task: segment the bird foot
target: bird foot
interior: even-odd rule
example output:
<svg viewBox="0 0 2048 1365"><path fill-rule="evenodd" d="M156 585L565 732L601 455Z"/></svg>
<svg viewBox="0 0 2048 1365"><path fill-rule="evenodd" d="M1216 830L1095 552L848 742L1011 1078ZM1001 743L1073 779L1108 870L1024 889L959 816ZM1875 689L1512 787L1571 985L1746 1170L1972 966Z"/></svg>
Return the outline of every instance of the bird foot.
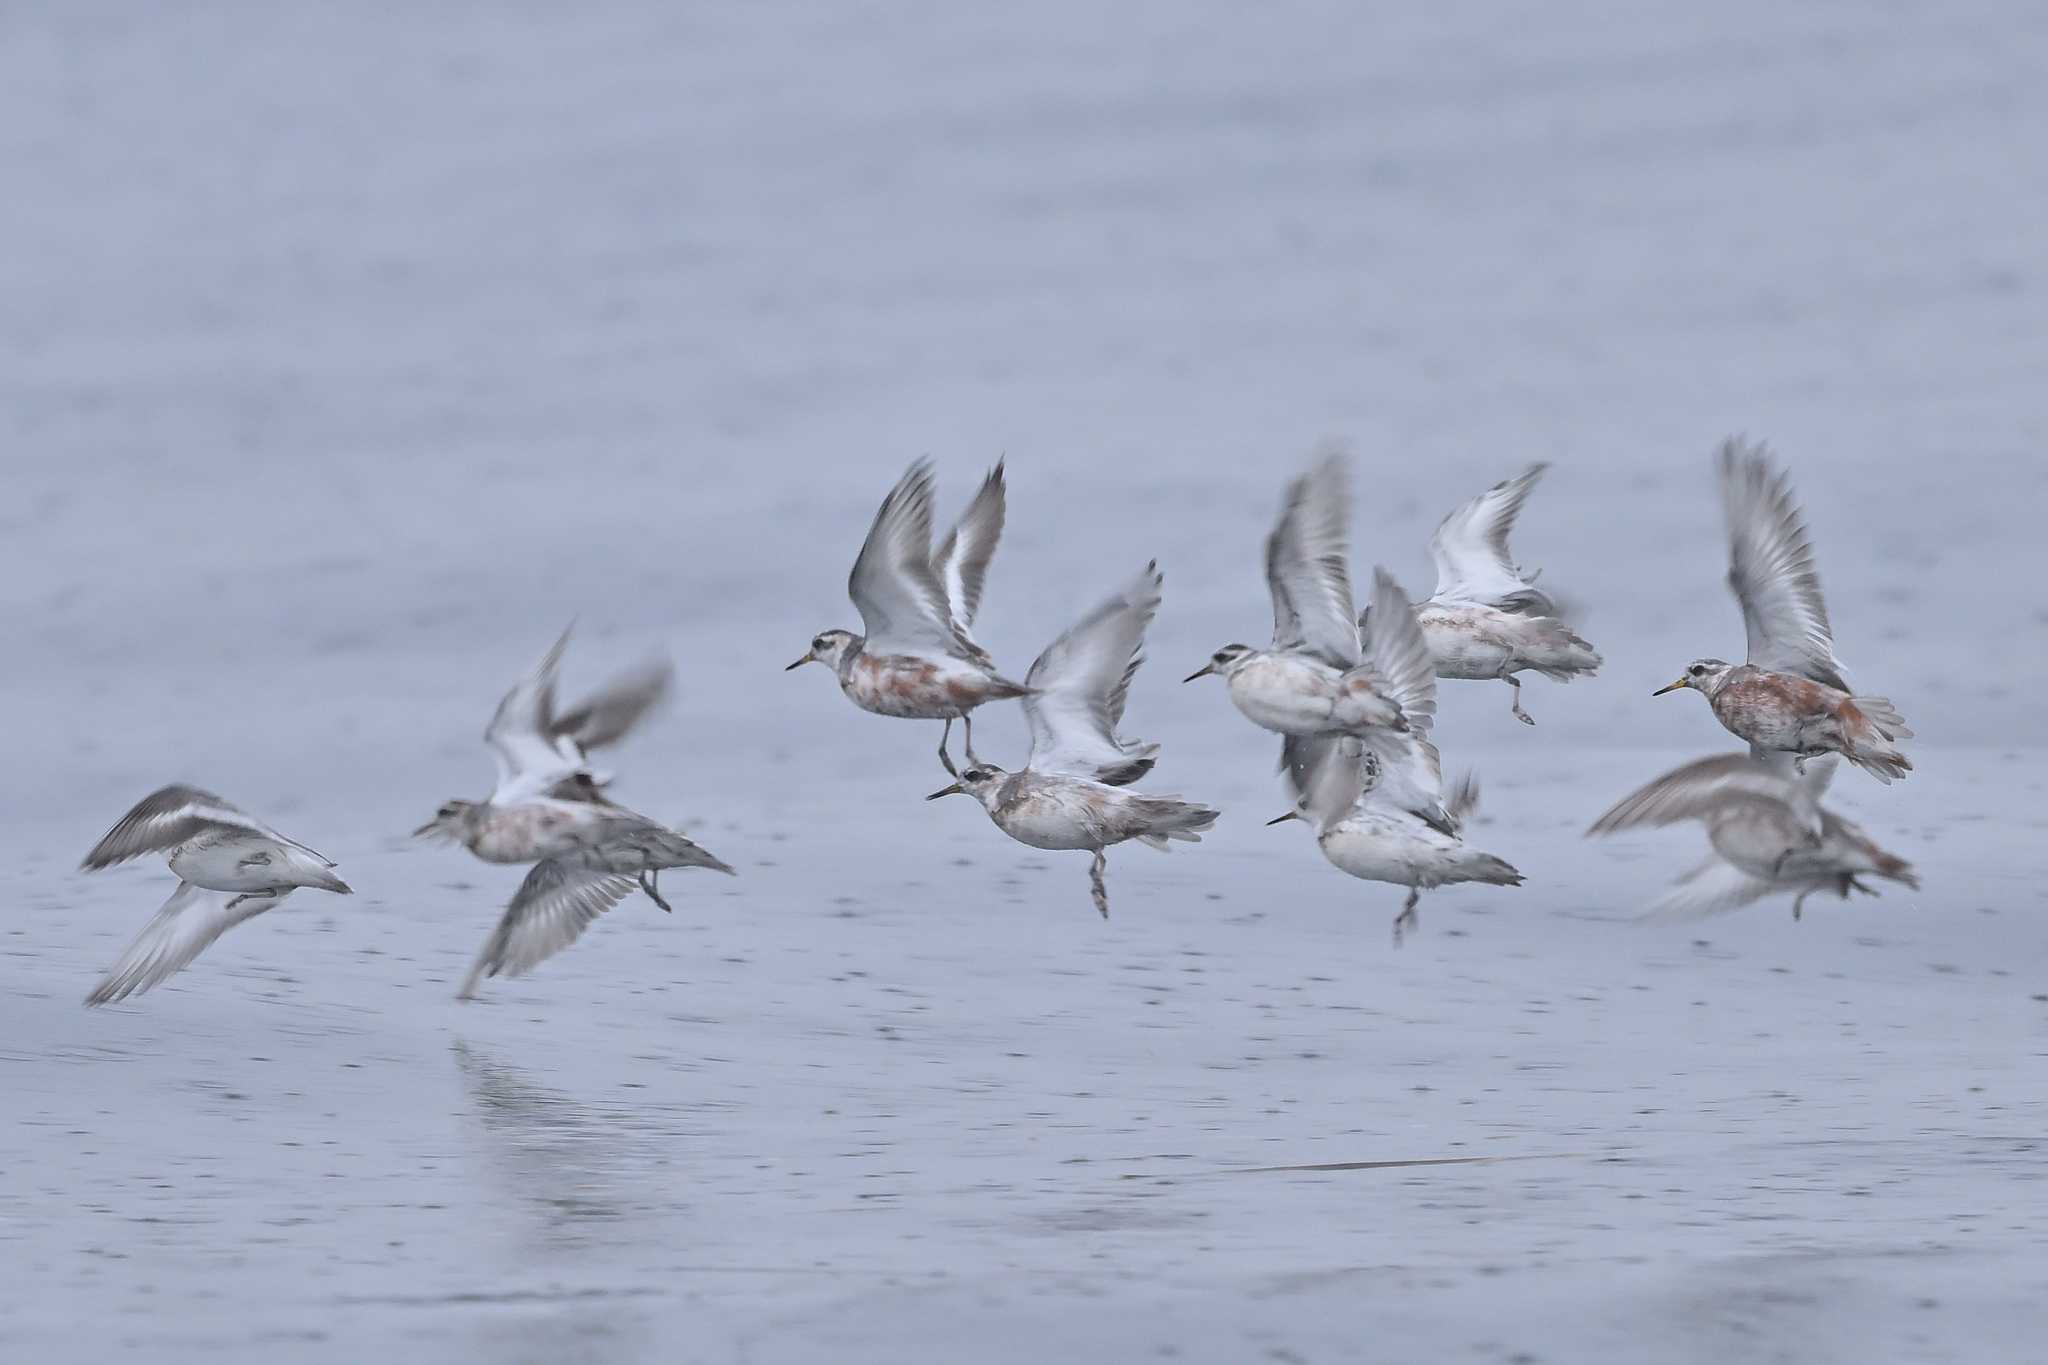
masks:
<svg viewBox="0 0 2048 1365"><path fill-rule="evenodd" d="M273 889L261 891L239 894L232 898L223 909L232 910L246 902L261 900L275 900L280 893Z"/></svg>
<svg viewBox="0 0 2048 1365"><path fill-rule="evenodd" d="M673 913L671 905L662 897L657 888L656 881L657 873L643 873L638 880L639 888L665 912Z"/></svg>

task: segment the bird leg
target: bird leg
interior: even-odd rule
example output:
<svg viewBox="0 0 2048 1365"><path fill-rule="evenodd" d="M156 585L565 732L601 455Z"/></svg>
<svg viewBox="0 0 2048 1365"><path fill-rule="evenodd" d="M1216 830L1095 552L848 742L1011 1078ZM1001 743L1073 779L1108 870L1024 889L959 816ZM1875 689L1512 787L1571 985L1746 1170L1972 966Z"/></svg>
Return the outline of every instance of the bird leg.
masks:
<svg viewBox="0 0 2048 1365"><path fill-rule="evenodd" d="M1091 887L1093 899L1096 907L1104 919L1109 918L1109 911L1105 879L1106 865L1106 857L1103 851L1098 849L1094 853L1091 868Z"/></svg>
<svg viewBox="0 0 2048 1365"><path fill-rule="evenodd" d="M1523 708L1521 702L1521 683L1512 673L1503 672L1500 677L1513 688L1512 715L1525 724L1533 726L1536 722Z"/></svg>
<svg viewBox="0 0 2048 1365"><path fill-rule="evenodd" d="M971 712L963 715L962 720L965 736L965 753L971 767L979 767L981 763L974 751L972 745L972 722Z"/></svg>
<svg viewBox="0 0 2048 1365"><path fill-rule="evenodd" d="M224 910L233 910L243 903L258 900L275 900L282 894L276 887L264 890L236 895L225 905Z"/></svg>
<svg viewBox="0 0 2048 1365"><path fill-rule="evenodd" d="M1417 909L1420 893L1418 888L1411 887L1402 910L1396 917L1393 927L1393 940L1396 947L1402 946L1404 930L1410 930L1419 927L1419 917Z"/></svg>
<svg viewBox="0 0 2048 1365"><path fill-rule="evenodd" d="M948 749L952 719L946 717L938 753L943 766L950 776L958 778L959 774L958 770L950 756Z"/></svg>
<svg viewBox="0 0 2048 1365"><path fill-rule="evenodd" d="M641 872L638 881L639 888L665 912L673 913L671 905L662 897L657 888L658 870L650 870Z"/></svg>
<svg viewBox="0 0 2048 1365"><path fill-rule="evenodd" d="M1792 907L1792 916L1796 922L1801 919L1803 901L1811 892L1812 888L1808 887L1797 894Z"/></svg>

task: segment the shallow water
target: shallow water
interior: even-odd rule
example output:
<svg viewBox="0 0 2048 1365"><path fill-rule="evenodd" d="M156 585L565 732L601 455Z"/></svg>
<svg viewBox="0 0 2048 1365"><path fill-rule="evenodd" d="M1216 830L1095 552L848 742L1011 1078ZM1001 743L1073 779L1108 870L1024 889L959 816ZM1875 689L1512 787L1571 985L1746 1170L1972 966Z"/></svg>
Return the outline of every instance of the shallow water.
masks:
<svg viewBox="0 0 2048 1365"><path fill-rule="evenodd" d="M2046 1326L2040 1076L2048 1035L2039 674L2048 619L2032 598L2041 424L2042 17L1999 4L1912 15L1734 5L1628 19L1591 6L1366 22L1351 9L987 13L604 9L571 21L493 7L357 19L226 3L151 15L73 7L17 16L0 63L0 168L33 188L0 217L1 611L17 651L0 698L15 717L0 962L0 1351L10 1358L639 1360L2017 1359ZM1400 891L1344 879L1278 813L1270 743L1184 674L1220 643L1263 633L1259 548L1285 474L1326 434L1359 451L1358 557L1427 587L1426 534L1445 509L1536 457L1557 462L1517 531L1519 556L1576 599L1609 665L1593 682L1528 685L1529 731L1493 685L1446 686L1446 763L1486 777L1481 843L1527 873L1526 887L1434 893L1405 949L1388 942ZM1111 854L1109 923L1088 905L1085 861L1005 843L968 802L932 805L935 730L855 714L817 672L780 673L820 626L852 623L842 581L874 503L909 457L938 456L944 516L1006 452L1013 497L981 634L1013 666L1154 554L1168 583L1127 728L1166 747L1154 781L1227 810L1201 847ZM1740 650L1706 453L1732 427L1777 440L1806 500L1851 676L1896 698L1921 736L1907 783L1841 777L1838 804L1921 870L1926 891L1654 929L1628 920L1699 852L1694 831L1585 843L1578 833L1622 791L1726 740L1695 696L1648 698L1692 656ZM657 647L680 662L678 703L616 761L622 798L682 825L743 873L670 879L673 918L636 899L539 972L458 1007L451 994L518 875L405 837L445 796L483 791L488 709L574 614L569 691ZM172 778L212 785L339 860L356 897L296 896L139 1001L91 1012L77 1002L170 888L159 865L80 876L74 860L136 797ZM992 714L977 738L992 758L1022 757L1019 718Z"/></svg>

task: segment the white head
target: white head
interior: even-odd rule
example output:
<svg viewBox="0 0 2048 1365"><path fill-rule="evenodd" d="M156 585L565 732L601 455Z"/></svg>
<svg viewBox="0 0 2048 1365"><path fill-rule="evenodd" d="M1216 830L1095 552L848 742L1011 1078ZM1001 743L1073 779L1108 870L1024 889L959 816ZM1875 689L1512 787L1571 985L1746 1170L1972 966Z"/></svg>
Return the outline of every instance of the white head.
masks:
<svg viewBox="0 0 2048 1365"><path fill-rule="evenodd" d="M1232 643L1220 648L1203 667L1187 677L1183 682L1191 682L1199 678L1213 674L1228 677L1259 652L1247 645Z"/></svg>
<svg viewBox="0 0 2048 1365"><path fill-rule="evenodd" d="M1008 774L994 764L982 763L962 770L954 783L927 796L928 801L955 794L971 794L987 806Z"/></svg>
<svg viewBox="0 0 2048 1365"><path fill-rule="evenodd" d="M1711 696L1735 666L1719 659L1705 658L1694 661L1677 680L1656 691L1652 696L1660 696L1679 689L1690 688Z"/></svg>
<svg viewBox="0 0 2048 1365"><path fill-rule="evenodd" d="M861 637L847 630L832 629L823 632L814 638L807 653L786 667L786 672L813 661L824 663L837 672L843 660L862 643Z"/></svg>
<svg viewBox="0 0 2048 1365"><path fill-rule="evenodd" d="M414 836L458 843L467 843L476 820L477 803L461 799L451 799L440 807L434 818L414 831Z"/></svg>

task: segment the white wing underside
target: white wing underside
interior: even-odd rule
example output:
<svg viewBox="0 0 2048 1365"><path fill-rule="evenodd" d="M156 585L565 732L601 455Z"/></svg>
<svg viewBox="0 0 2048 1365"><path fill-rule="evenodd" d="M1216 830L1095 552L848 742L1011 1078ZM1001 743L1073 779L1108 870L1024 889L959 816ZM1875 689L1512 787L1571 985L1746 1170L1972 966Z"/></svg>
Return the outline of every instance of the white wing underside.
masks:
<svg viewBox="0 0 2048 1365"><path fill-rule="evenodd" d="M1343 456L1332 454L1290 484L1282 513L1267 541L1266 567L1275 615L1274 649L1309 654L1341 670L1356 666L1361 656L1347 566L1348 470Z"/></svg>
<svg viewBox="0 0 2048 1365"><path fill-rule="evenodd" d="M1771 883L1755 878L1717 857L1712 857L1689 872L1658 898L1640 918L1643 923L1684 923L1743 908L1771 894L1775 890Z"/></svg>
<svg viewBox="0 0 2048 1365"><path fill-rule="evenodd" d="M1785 473L1774 466L1767 447L1730 438L1719 451L1721 488L1730 539L1729 584L1743 611L1749 663L1768 670L1802 676L1843 691L1849 690L1838 660L1807 529Z"/></svg>
<svg viewBox="0 0 2048 1365"><path fill-rule="evenodd" d="M932 567L941 585L953 630L963 640L972 642L972 628L982 596L987 571L1006 522L1006 489L1003 463L1000 459L960 518L932 557Z"/></svg>
<svg viewBox="0 0 2048 1365"><path fill-rule="evenodd" d="M1433 600L1487 605L1506 610L1537 610L1551 615L1547 599L1533 587L1534 575L1525 575L1512 558L1508 542L1521 508L1548 465L1538 463L1516 478L1501 482L1451 513L1440 523L1432 538L1431 551L1438 574Z"/></svg>
<svg viewBox="0 0 2048 1365"><path fill-rule="evenodd" d="M649 661L616 676L566 714L557 714L557 676L573 625L554 642L533 670L504 696L483 735L496 763L499 777L491 798L495 804L514 804L552 791L565 780L590 771L587 749L615 743L631 730L668 694L674 672L667 660Z"/></svg>
<svg viewBox="0 0 2048 1365"><path fill-rule="evenodd" d="M932 653L972 660L985 657L957 627L945 588L932 564L932 466L927 459L914 463L883 501L849 577L849 595L861 616L869 650L879 653Z"/></svg>
<svg viewBox="0 0 2048 1365"><path fill-rule="evenodd" d="M228 929L281 903L289 891L271 897L246 900L230 911L227 904L235 898L230 893L208 890L182 882L87 998L88 1006L110 1003L147 990L184 968Z"/></svg>
<svg viewBox="0 0 2048 1365"><path fill-rule="evenodd" d="M1155 563L1150 563L1124 591L1103 603L1058 638L1035 661L1025 681L1035 692L1022 700L1031 731L1030 770L1042 773L1057 773L1105 781L1117 776L1127 783L1143 772L1123 776L1133 764L1148 763L1157 746L1129 743L1117 736L1133 677L1142 662L1143 638L1161 603L1162 580Z"/></svg>

